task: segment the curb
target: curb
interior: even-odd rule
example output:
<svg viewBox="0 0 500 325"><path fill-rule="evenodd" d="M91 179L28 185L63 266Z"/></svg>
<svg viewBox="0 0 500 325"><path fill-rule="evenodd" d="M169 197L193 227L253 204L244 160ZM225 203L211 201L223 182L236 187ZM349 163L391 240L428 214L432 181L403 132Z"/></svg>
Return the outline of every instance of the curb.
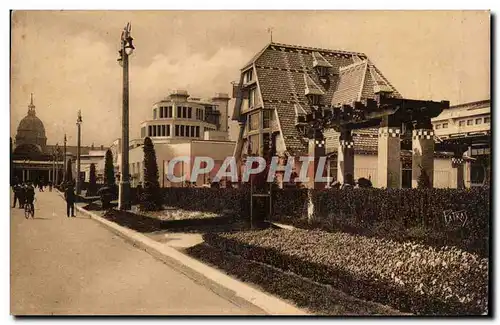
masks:
<svg viewBox="0 0 500 325"><path fill-rule="evenodd" d="M173 248L157 242L142 234L130 229L121 226L84 209L79 206L75 206L77 210L85 214L100 223L114 233L130 242L135 246L142 249L154 257L184 274L196 282L208 288L217 294L256 313L272 315L310 315L309 313L290 304L276 297L258 290L246 284L232 278L218 270L203 263Z"/></svg>

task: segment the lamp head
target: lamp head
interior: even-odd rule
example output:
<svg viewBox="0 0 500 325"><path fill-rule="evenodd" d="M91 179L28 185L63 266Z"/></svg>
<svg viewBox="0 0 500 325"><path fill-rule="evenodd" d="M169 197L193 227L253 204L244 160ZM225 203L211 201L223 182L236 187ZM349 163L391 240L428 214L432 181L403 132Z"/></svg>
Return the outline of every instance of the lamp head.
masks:
<svg viewBox="0 0 500 325"><path fill-rule="evenodd" d="M130 36L128 36L125 41L126 41L124 49L125 49L125 53L128 55L131 55L133 52L135 48L133 44L133 38Z"/></svg>

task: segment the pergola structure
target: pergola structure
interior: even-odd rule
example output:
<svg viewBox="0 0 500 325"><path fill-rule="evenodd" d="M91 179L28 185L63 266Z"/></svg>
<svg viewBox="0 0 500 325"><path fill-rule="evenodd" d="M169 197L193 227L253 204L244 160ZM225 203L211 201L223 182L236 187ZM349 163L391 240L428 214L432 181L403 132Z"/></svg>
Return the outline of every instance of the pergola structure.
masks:
<svg viewBox="0 0 500 325"><path fill-rule="evenodd" d="M428 101L400 98L395 98L382 92L377 94L376 99L370 99L354 102L350 105L334 106L313 106L313 112L299 117L298 126L309 140L309 155L315 158L314 163L309 170L310 188L323 188L324 184L315 181L319 157L326 156L325 147L324 130L331 128L340 133L338 156L339 181L343 183L348 174L354 175L354 144L352 136L352 130L372 127L378 127L378 185L387 188L399 188L401 183L401 171L400 167L401 151L401 136L408 132L412 131L412 187L416 187L422 169L426 171L432 185L433 179L435 142L431 119L437 116L445 109L449 108L449 101ZM459 153L464 147L461 143L455 144L451 143L447 146L452 146L457 155L454 167L459 167L464 162L459 159ZM463 184L463 168L461 175Z"/></svg>

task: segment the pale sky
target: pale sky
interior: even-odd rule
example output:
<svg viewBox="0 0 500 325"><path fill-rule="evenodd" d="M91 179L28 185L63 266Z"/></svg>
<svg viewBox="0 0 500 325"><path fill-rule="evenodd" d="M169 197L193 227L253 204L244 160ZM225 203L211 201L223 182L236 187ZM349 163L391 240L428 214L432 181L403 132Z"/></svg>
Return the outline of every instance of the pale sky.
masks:
<svg viewBox="0 0 500 325"><path fill-rule="evenodd" d="M239 80L240 68L269 42L268 27L274 27L273 40L280 43L364 52L405 98L432 100L450 100L451 105L490 98L490 17L488 12L440 11L222 11L16 11L12 17L11 78L11 136L15 137L18 123L27 114L30 92L34 93L37 116L44 122L49 144L62 143L64 131L68 136L68 144L76 145L76 126L77 110L81 109L83 118L82 133L82 144L109 145L121 135L122 71L116 60L120 42L120 33L127 22L131 21L136 50L130 60L130 139L137 138L140 133L140 122L151 117L151 107L153 103L167 96L172 89L187 89L193 97L209 97L216 92L231 93L231 81ZM231 128L233 139L237 133L237 126L233 124Z"/></svg>

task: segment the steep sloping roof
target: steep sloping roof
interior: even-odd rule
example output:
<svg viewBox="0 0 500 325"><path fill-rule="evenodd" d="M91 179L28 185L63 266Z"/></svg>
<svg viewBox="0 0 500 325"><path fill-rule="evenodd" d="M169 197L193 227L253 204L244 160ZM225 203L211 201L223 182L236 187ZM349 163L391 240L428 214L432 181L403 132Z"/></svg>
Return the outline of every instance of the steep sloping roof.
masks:
<svg viewBox="0 0 500 325"><path fill-rule="evenodd" d="M400 96L397 92L382 75L363 53L324 49L276 43L269 43L244 67L246 68L252 63L255 67L263 103L266 109L276 109L287 151L293 155L299 155L307 152L307 141L297 131L295 126L296 114L296 103L307 113L311 113L311 108L306 93L320 94L320 105L335 105L339 103L351 104L361 98L374 98L376 84L381 83L385 87L390 87L396 96ZM329 74L328 81L322 80L314 67L315 63L322 66L328 66ZM355 135L355 143L372 148L374 143L368 144L365 136L361 140L357 140ZM376 137L374 142L376 151Z"/></svg>

